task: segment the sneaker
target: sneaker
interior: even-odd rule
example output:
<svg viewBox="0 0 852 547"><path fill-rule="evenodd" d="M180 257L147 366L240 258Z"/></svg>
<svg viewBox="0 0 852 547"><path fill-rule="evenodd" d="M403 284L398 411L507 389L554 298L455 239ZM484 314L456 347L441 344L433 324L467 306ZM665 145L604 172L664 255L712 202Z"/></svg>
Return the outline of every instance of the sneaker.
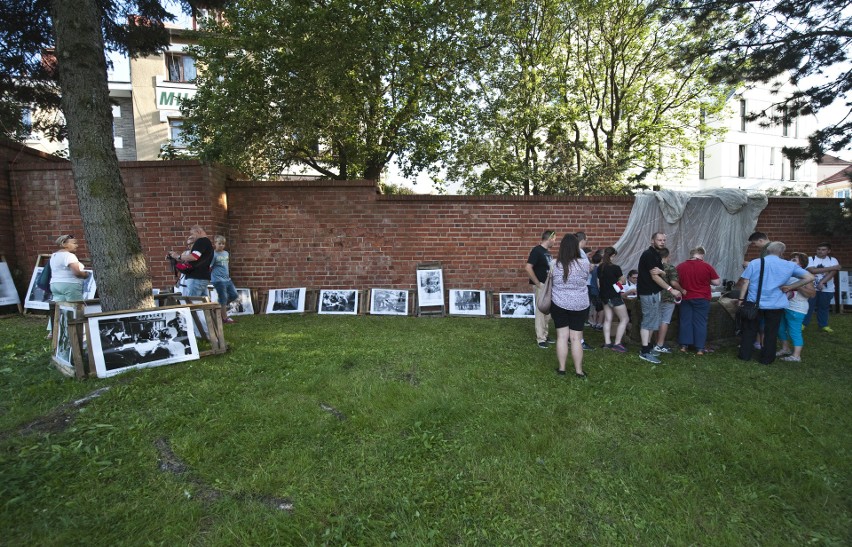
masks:
<svg viewBox="0 0 852 547"><path fill-rule="evenodd" d="M798 362L802 361L800 357L796 357L792 355L788 355L783 357L782 356L781 360L789 362Z"/></svg>
<svg viewBox="0 0 852 547"><path fill-rule="evenodd" d="M657 351L652 347L649 353L655 356L658 356L662 353L658 351Z"/></svg>
<svg viewBox="0 0 852 547"><path fill-rule="evenodd" d="M601 324L597 325L592 325L592 329L598 331L602 331L603 329L603 325L599 325Z"/></svg>
<svg viewBox="0 0 852 547"><path fill-rule="evenodd" d="M802 324L804 325L801 326L801 330L804 331L806 330L807 325Z"/></svg>
<svg viewBox="0 0 852 547"><path fill-rule="evenodd" d="M666 345L656 345L653 347L653 351L658 353L659 354L663 353L668 354L672 353L672 352L671 348Z"/></svg>
<svg viewBox="0 0 852 547"><path fill-rule="evenodd" d="M755 342L753 346L755 350L756 349L759 350L763 348L759 342Z"/></svg>
<svg viewBox="0 0 852 547"><path fill-rule="evenodd" d="M546 339L546 343L550 345L554 345L556 344L556 340L552 338L549 337Z"/></svg>
<svg viewBox="0 0 852 547"><path fill-rule="evenodd" d="M223 323L230 324L236 323L236 321L230 317L223 320Z"/></svg>
<svg viewBox="0 0 852 547"><path fill-rule="evenodd" d="M830 334L834 332L832 328L828 326L826 326L821 329L821 330L826 333Z"/></svg>
<svg viewBox="0 0 852 547"><path fill-rule="evenodd" d="M640 359L641 359L649 362L655 364L660 364L661 362L654 354L650 353L639 353Z"/></svg>
<svg viewBox="0 0 852 547"><path fill-rule="evenodd" d="M584 340L582 343L582 349L585 350L590 351L594 350L594 348L586 343Z"/></svg>
<svg viewBox="0 0 852 547"><path fill-rule="evenodd" d="M779 358L788 356L792 355L792 352L783 350L776 352L776 357L780 357Z"/></svg>
<svg viewBox="0 0 852 547"><path fill-rule="evenodd" d="M549 344L545 341L541 341L543 342L538 342L537 344L540 349L547 349L549 348Z"/></svg>
<svg viewBox="0 0 852 547"><path fill-rule="evenodd" d="M626 353L627 349L621 344L614 344L608 349L610 349L619 353Z"/></svg>
<svg viewBox="0 0 852 547"><path fill-rule="evenodd" d="M613 345L614 344L608 344L604 343L606 344L602 344L601 348L606 349L612 349Z"/></svg>

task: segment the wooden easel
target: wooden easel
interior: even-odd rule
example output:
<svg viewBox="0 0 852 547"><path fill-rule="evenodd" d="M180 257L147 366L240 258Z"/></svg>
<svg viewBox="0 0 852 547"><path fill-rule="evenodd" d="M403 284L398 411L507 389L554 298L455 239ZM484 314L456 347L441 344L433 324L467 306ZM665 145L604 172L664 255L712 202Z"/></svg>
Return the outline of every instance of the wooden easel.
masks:
<svg viewBox="0 0 852 547"><path fill-rule="evenodd" d="M22 314L24 313L23 305L18 295L17 289L15 286L13 281L11 277L11 268L8 267L8 263L6 260L5 255L0 255L0 262L7 264L6 268L10 271L10 281L12 281L12 288L16 296L18 296L16 304L18 309L18 312Z"/></svg>

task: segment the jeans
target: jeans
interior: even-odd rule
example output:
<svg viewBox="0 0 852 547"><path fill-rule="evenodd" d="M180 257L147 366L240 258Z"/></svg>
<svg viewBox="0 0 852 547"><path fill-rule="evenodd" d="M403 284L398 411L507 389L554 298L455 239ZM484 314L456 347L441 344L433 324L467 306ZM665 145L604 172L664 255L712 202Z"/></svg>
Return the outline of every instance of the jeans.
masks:
<svg viewBox="0 0 852 547"><path fill-rule="evenodd" d="M812 314L816 309L817 321L820 328L828 326L829 311L830 305L834 295L833 292L827 292L819 291L814 298L809 299L809 307L808 312L803 322L803 325L809 326Z"/></svg>
<svg viewBox="0 0 852 547"><path fill-rule="evenodd" d="M543 314L536 305L535 314L535 325L536 337L538 342L545 342L548 337L550 314ZM544 292L545 283L541 283L540 287L538 286L534 287L535 291L536 302L539 302Z"/></svg>
<svg viewBox="0 0 852 547"><path fill-rule="evenodd" d="M693 346L698 350L704 350L707 338L707 323L710 307L710 300L700 299L693 299L683 300L680 305L680 314L679 343L683 346Z"/></svg>
<svg viewBox="0 0 852 547"><path fill-rule="evenodd" d="M184 282L183 296L208 296L207 287L210 281L205 279L198 279L186 278Z"/></svg>
<svg viewBox="0 0 852 547"><path fill-rule="evenodd" d="M759 354L758 361L762 364L768 365L774 362L777 349L777 337L780 324L786 309L759 309L757 318L751 321L743 320L742 325L742 335L738 356L739 360L750 361L754 349L753 345L759 330L760 321L764 320L764 342Z"/></svg>

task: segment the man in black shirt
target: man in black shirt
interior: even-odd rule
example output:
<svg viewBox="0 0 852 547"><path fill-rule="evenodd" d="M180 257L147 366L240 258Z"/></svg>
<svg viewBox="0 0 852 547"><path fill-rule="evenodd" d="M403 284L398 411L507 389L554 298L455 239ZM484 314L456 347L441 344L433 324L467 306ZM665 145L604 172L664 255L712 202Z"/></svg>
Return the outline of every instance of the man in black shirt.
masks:
<svg viewBox="0 0 852 547"><path fill-rule="evenodd" d="M637 291L640 301L642 313L642 319L640 333L642 347L640 351L640 358L655 364L659 364L658 353L654 351L651 342L652 333L660 328L661 321L661 290L667 290L676 298L681 296L680 292L667 283L663 277L664 273L662 260L658 251L666 247L667 235L662 232L656 232L652 237L652 245L640 256L638 271Z"/></svg>
<svg viewBox="0 0 852 547"><path fill-rule="evenodd" d="M553 259L549 251L556 243L556 232L552 230L545 230L542 234L540 243L531 250L525 267L530 283L535 289L536 301L541 298L543 290ZM550 315L541 313L536 306L535 313L535 327L538 346L542 349L547 349L549 344L554 344L555 340L548 337Z"/></svg>

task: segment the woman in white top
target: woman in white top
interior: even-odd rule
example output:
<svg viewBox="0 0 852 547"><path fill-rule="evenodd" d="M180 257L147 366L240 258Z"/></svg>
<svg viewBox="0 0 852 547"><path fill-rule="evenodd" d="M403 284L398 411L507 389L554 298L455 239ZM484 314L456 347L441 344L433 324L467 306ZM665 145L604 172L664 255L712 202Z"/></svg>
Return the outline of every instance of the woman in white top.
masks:
<svg viewBox="0 0 852 547"><path fill-rule="evenodd" d="M562 238L557 260L551 272L553 279L552 283L551 316L555 322L557 337L556 350L559 367L556 373L565 375L570 336L572 358L576 376L585 380L586 376L583 370L583 326L587 318L590 303L588 294L587 281L590 269L590 262L580 248L578 238L572 234L567 234Z"/></svg>
<svg viewBox="0 0 852 547"><path fill-rule="evenodd" d="M785 361L800 362L804 342L803 338L802 325L809 308L809 297L813 297L816 291L811 283L794 290L784 290L785 286L781 288L789 297L788 306L784 311L784 315L779 326L778 339L782 341L782 349L775 355ZM808 264L808 257L803 253L791 253L791 261L803 268ZM798 282L799 278L791 278L786 285ZM793 347L791 352L791 342Z"/></svg>
<svg viewBox="0 0 852 547"><path fill-rule="evenodd" d="M74 253L79 246L73 235L62 235L56 239L56 244L61 249L52 255L50 260L51 274L50 287L54 302L83 300L82 288L84 279L89 275Z"/></svg>

